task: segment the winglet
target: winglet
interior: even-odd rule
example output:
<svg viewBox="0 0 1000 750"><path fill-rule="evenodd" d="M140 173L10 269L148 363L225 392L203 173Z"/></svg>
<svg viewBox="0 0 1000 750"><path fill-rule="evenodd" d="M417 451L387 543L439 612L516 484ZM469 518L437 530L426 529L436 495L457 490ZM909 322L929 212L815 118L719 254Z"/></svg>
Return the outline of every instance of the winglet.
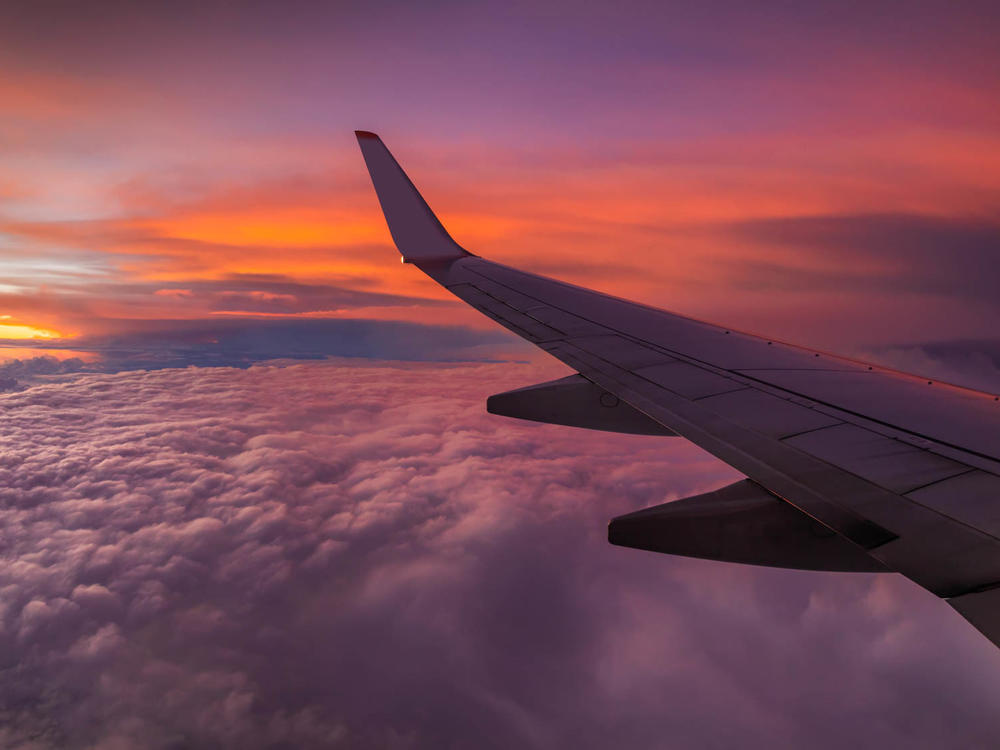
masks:
<svg viewBox="0 0 1000 750"><path fill-rule="evenodd" d="M367 131L354 131L363 155L391 235L405 262L424 262L456 259L470 254L458 245L451 237L429 207L401 167L377 135Z"/></svg>

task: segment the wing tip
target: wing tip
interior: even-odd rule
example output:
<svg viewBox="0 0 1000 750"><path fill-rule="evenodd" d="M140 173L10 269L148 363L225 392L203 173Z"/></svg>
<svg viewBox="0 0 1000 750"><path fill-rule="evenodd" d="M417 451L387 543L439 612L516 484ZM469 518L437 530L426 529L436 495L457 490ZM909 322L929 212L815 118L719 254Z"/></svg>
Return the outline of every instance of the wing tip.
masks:
<svg viewBox="0 0 1000 750"><path fill-rule="evenodd" d="M423 262L428 263L453 260L471 255L454 241L427 204L379 136L371 131L355 130L355 134L383 211L391 235L405 262Z"/></svg>

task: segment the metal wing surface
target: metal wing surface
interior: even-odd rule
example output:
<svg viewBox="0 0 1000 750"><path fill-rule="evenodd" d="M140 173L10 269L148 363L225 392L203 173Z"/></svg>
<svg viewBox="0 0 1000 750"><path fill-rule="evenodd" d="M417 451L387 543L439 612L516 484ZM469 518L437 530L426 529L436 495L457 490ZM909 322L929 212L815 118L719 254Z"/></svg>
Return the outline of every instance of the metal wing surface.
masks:
<svg viewBox="0 0 1000 750"><path fill-rule="evenodd" d="M721 490L613 519L608 532L612 542L645 549L741 562L815 569L897 571L944 599L994 642L1000 645L1000 404L998 397L714 325L498 264L468 253L451 239L377 135L358 131L358 139L391 233L406 262L413 263L464 301L573 368L580 375L493 397L490 410L501 414L614 431L683 436L746 475L748 479Z"/></svg>

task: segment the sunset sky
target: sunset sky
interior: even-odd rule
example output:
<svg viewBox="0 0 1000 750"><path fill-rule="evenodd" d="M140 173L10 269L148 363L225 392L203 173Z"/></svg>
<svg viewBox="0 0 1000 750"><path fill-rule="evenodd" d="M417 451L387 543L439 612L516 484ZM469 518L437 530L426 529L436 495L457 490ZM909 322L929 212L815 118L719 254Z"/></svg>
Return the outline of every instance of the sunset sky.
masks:
<svg viewBox="0 0 1000 750"><path fill-rule="evenodd" d="M78 2L6 2L0 10L0 373L3 430L0 667L23 688L0 688L0 745L7 747L611 747L660 747L663 735L686 747L797 747L823 736L831 745L946 747L962 724L956 748L999 737L1000 655L945 606L896 577L807 575L686 561L609 548L602 537L608 516L733 482L734 472L689 445L512 423L481 414L486 395L564 373L562 369L398 261L352 131L378 132L460 245L491 259L707 320L991 389L1000 388L1000 6L995 2L502 2Z"/></svg>
<svg viewBox="0 0 1000 750"><path fill-rule="evenodd" d="M993 257L1000 233L1000 56L996 53L997 14L991 3L927 6L886 3L862 11L840 3L782 4L764 9L732 4L584 3L568 9L540 4L291 3L197 3L157 10L131 3L9 5L0 32L0 134L5 152L0 171L0 240L3 244L0 333L12 338L61 336L84 348L103 336L157 330L163 321L195 338L220 322L318 318L446 324L489 330L493 324L453 301L420 274L398 264L353 139L354 128L381 133L458 241L476 253L693 315L816 345L845 349L993 336L1000 274Z"/></svg>

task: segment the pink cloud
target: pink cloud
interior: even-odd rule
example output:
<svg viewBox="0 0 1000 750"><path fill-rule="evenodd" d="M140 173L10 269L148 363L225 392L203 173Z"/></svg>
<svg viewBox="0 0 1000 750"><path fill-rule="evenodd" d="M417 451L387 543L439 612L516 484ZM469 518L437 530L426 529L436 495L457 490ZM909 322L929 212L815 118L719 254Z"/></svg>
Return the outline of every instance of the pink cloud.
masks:
<svg viewBox="0 0 1000 750"><path fill-rule="evenodd" d="M679 439L608 435L511 421L485 414L482 401L490 393L559 374L554 366L363 365L328 363L81 375L4 396L0 422L6 444L0 456L0 528L2 532L0 651L19 678L0 685L0 702L11 707L0 738L9 747L80 746L150 747L181 737L192 744L386 747L406 736L411 747L481 744L557 747L658 746L667 735L683 746L842 746L863 737L888 745L931 747L997 732L989 696L997 692L997 651L942 604L898 578L775 571L661 556L608 546L605 521L619 513L710 488L735 478L729 469Z"/></svg>

